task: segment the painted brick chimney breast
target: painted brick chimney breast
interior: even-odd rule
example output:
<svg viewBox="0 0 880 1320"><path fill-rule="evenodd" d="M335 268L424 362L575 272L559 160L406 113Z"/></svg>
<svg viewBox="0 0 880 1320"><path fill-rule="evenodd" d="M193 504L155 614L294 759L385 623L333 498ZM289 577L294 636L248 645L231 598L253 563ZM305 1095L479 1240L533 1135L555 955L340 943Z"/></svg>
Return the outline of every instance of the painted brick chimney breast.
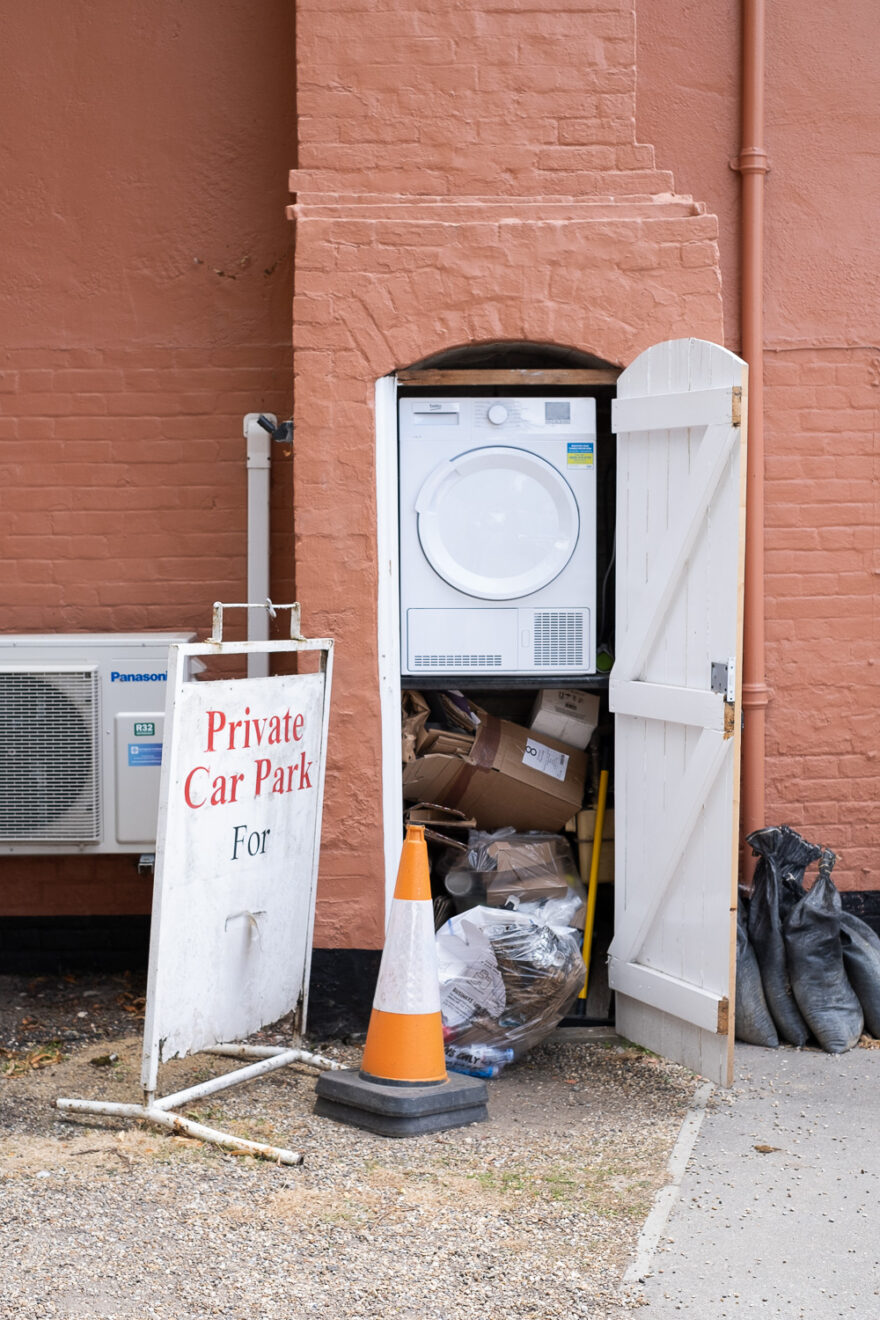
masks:
<svg viewBox="0 0 880 1320"><path fill-rule="evenodd" d="M716 219L689 197L676 195L672 175L655 167L653 148L635 141L635 21L632 3L586 0L576 11L557 0L400 0L322 0L297 7L299 167L291 173L296 240L294 317L296 578L309 633L336 637L337 651L316 939L317 946L379 948L384 928L380 718L378 677L374 387L377 378L448 348L500 340L548 343L578 349L623 366L653 342L691 335L721 342L723 331Z"/></svg>

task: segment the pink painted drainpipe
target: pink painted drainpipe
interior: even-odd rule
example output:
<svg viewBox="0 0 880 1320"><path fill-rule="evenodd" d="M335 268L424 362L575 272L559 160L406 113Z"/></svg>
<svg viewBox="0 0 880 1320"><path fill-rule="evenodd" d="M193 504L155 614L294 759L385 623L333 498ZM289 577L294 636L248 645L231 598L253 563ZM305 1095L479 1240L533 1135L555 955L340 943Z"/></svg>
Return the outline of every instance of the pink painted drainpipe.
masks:
<svg viewBox="0 0 880 1320"><path fill-rule="evenodd" d="M765 713L770 694L765 682L764 547L763 325L763 244L764 180L770 166L764 146L764 100L765 0L743 0L742 109L742 147L734 167L741 173L741 319L742 355L749 367L746 549L742 704L744 717L742 759L742 836L765 825ZM755 860L749 856L745 870L750 878Z"/></svg>

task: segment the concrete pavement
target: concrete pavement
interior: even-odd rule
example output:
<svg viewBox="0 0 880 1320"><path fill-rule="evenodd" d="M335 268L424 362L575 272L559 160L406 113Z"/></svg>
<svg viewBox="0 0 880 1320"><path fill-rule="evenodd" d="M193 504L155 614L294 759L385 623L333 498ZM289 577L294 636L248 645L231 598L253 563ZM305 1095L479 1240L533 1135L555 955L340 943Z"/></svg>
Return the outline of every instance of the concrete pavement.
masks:
<svg viewBox="0 0 880 1320"><path fill-rule="evenodd" d="M775 1051L737 1044L735 1088L712 1093L677 1198L644 1281L645 1320L690 1316L705 1320L736 1320L758 1311L769 1320L823 1320L834 1317L880 1320L880 1049L856 1049L841 1057L783 1047Z"/></svg>

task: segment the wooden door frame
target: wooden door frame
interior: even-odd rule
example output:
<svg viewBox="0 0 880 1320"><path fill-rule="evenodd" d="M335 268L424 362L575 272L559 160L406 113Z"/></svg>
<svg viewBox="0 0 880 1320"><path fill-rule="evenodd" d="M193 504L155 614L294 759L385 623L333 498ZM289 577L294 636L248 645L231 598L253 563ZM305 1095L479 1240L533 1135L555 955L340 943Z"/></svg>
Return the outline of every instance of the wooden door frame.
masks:
<svg viewBox="0 0 880 1320"><path fill-rule="evenodd" d="M402 369L375 381L376 487L376 534L378 570L377 613L378 673L380 704L382 762L382 808L385 880L385 919L389 912L396 879L401 842L402 769L400 759L400 700L401 696L399 580L399 474L397 400L401 386L421 385L430 388L477 386L491 387L544 386L551 388L615 384L622 368L493 369L455 370Z"/></svg>

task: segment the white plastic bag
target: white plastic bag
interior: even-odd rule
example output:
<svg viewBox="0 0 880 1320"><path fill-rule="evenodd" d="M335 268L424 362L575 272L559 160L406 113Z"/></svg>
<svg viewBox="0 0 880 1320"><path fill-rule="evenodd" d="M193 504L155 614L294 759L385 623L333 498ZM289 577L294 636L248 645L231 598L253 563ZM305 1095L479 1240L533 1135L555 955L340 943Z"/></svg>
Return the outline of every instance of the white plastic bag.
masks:
<svg viewBox="0 0 880 1320"><path fill-rule="evenodd" d="M517 910L478 906L452 918L436 933L447 1065L454 1070L491 1076L546 1037L560 1021L584 984L585 972L578 933L566 925L549 924L545 917L565 915L556 900L524 904Z"/></svg>

